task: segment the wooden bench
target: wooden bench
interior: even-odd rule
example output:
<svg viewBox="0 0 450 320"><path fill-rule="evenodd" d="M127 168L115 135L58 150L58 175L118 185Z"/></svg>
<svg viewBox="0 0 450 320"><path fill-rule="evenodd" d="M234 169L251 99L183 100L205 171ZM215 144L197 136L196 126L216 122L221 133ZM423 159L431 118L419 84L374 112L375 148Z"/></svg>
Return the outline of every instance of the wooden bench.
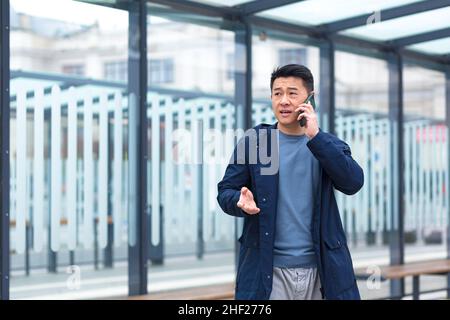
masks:
<svg viewBox="0 0 450 320"><path fill-rule="evenodd" d="M229 300L234 299L234 283L225 283L227 284L212 285L200 287L175 290L163 292L151 293L146 295L132 296L127 299L134 300Z"/></svg>
<svg viewBox="0 0 450 320"><path fill-rule="evenodd" d="M356 278L364 281L370 277L379 276L381 281L405 278L411 276L412 278L412 289L413 287L412 297L415 301L419 299L420 289L420 275L450 275L450 259L441 259L439 260L429 260L420 262L406 263L401 265L381 266L380 269L380 273L374 273L373 269L363 268L359 268L355 270ZM450 288L444 288L447 290Z"/></svg>

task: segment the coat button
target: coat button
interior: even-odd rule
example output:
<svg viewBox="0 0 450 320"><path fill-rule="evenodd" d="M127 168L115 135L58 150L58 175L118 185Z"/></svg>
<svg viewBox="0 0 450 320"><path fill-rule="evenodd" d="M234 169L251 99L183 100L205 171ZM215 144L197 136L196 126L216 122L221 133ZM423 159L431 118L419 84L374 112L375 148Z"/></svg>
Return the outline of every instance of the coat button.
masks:
<svg viewBox="0 0 450 320"><path fill-rule="evenodd" d="M262 201L265 202L266 202L266 198L262 198Z"/></svg>
<svg viewBox="0 0 450 320"><path fill-rule="evenodd" d="M270 234L267 232L264 234L267 236Z"/></svg>
<svg viewBox="0 0 450 320"><path fill-rule="evenodd" d="M339 247L341 244L341 243L338 239L337 244Z"/></svg>
<svg viewBox="0 0 450 320"><path fill-rule="evenodd" d="M272 277L269 275L267 275L267 278L270 279Z"/></svg>

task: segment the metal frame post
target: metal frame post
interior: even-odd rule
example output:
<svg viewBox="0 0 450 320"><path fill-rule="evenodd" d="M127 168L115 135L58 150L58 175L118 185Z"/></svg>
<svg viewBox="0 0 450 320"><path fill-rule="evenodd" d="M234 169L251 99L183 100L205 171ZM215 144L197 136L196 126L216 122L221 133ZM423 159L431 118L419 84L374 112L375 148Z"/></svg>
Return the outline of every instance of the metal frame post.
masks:
<svg viewBox="0 0 450 320"><path fill-rule="evenodd" d="M112 209L112 183L111 179L108 179L108 184L107 217L107 244L103 251L103 263L105 268L113 268L113 262L114 260L113 256L114 240L113 238L114 234L113 230ZM111 166L113 155L113 136L111 133L113 129L113 125L110 121L113 116L110 114L108 114L108 160L108 177L112 177L112 164Z"/></svg>
<svg viewBox="0 0 450 320"><path fill-rule="evenodd" d="M235 31L235 73L234 71L235 79L235 105L237 108L237 127L246 130L252 128L252 121L251 117L252 113L252 30L250 24L244 20L242 24L237 27Z"/></svg>
<svg viewBox="0 0 450 320"><path fill-rule="evenodd" d="M446 120L447 133L446 140L447 144L446 149L447 147L447 155L449 154L450 146L450 65L445 70L445 96ZM450 222L447 223L446 242L447 254L447 258L450 259ZM447 298L450 298L450 272L447 275ZM449 186L447 185L448 181L447 179L446 183L447 197L447 201L450 201L449 190ZM447 172L450 172L450 157L447 156ZM447 216L450 217L450 209L447 205Z"/></svg>
<svg viewBox="0 0 450 320"><path fill-rule="evenodd" d="M10 72L9 57L10 59L9 23L9 0L0 1L0 88L0 119L1 125L0 148L1 152L0 173L1 188L0 189L0 300L9 300L9 285L10 265L9 248L10 250L9 237L9 193L10 189L9 168L9 142L10 94L9 90Z"/></svg>
<svg viewBox="0 0 450 320"><path fill-rule="evenodd" d="M235 103L237 119L236 120L236 128L247 130L252 127L252 53L252 30L249 22L245 20L242 23L237 25L235 31L235 69L234 73L235 81ZM240 218L235 218L235 265L237 269L240 248L240 244L237 240L240 236L238 233L240 229Z"/></svg>
<svg viewBox="0 0 450 320"><path fill-rule="evenodd" d="M390 164L392 173L390 182L391 188L391 193L387 195L391 198L392 225L390 241L390 265L404 264L404 205L403 200L404 172L403 164L404 160L403 143L403 68L402 56L397 52L390 52L388 58L389 86L389 134L391 139L390 148ZM399 297L404 296L404 279L391 280L390 292L392 296Z"/></svg>
<svg viewBox="0 0 450 320"><path fill-rule="evenodd" d="M320 120L321 118L320 126L326 131L335 134L335 124L334 122L335 116L335 54L334 43L330 40L329 40L320 46L320 85L319 83L320 91Z"/></svg>
<svg viewBox="0 0 450 320"><path fill-rule="evenodd" d="M128 254L128 279L129 295L147 294L148 240L148 234L147 223L148 215L147 192L147 171L146 164L148 156L147 151L147 53L147 18L146 1L141 0L137 2L130 3L129 20L129 54L128 61L129 111L129 165L130 179L129 210L130 220ZM136 97L136 103L131 102L131 96Z"/></svg>

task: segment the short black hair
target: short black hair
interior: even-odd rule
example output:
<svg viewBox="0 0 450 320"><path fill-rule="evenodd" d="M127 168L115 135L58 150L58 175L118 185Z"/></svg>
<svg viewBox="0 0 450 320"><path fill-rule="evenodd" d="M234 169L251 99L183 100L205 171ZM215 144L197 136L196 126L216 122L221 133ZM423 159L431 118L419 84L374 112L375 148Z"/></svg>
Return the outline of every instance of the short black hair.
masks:
<svg viewBox="0 0 450 320"><path fill-rule="evenodd" d="M310 70L306 66L297 64L289 64L284 66L276 68L271 75L271 79L270 88L272 92L274 80L281 77L290 77L290 76L294 77L301 78L307 90L310 92L314 90L314 81L313 76Z"/></svg>

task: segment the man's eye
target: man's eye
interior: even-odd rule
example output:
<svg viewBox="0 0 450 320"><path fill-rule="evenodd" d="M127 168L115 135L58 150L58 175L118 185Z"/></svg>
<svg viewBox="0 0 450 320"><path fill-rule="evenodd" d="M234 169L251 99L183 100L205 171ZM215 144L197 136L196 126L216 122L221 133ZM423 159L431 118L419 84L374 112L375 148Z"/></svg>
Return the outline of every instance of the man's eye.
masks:
<svg viewBox="0 0 450 320"><path fill-rule="evenodd" d="M293 92L291 93L289 94L291 95L295 95L297 94Z"/></svg>
<svg viewBox="0 0 450 320"><path fill-rule="evenodd" d="M276 96L280 95L280 93L275 93L275 97Z"/></svg>

